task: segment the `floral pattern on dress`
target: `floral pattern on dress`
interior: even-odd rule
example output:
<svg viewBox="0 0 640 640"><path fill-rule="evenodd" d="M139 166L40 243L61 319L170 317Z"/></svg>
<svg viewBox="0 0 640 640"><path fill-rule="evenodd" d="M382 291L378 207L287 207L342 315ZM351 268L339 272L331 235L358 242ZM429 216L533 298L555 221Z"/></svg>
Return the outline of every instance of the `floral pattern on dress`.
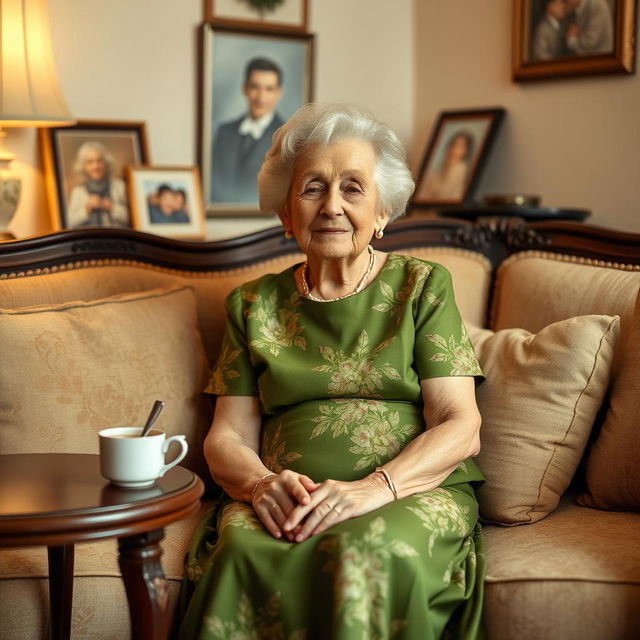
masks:
<svg viewBox="0 0 640 640"><path fill-rule="evenodd" d="M264 432L261 450L261 458L265 466L275 473L280 473L286 468L288 464L300 458L302 454L295 452L286 450L286 441L282 439L282 425L280 423L270 439L267 431Z"/></svg>
<svg viewBox="0 0 640 640"><path fill-rule="evenodd" d="M392 637L408 624L406 620L397 619L392 621L387 620L384 605L389 596L390 582L386 562L392 557L419 557L417 550L402 540L385 538L386 524L382 517L377 517L371 522L367 531L361 536L345 532L337 536L324 538L318 549L329 554L333 557L323 565L323 570L334 575L335 615L341 616L346 626L353 627L357 621L362 625L362 640L374 640Z"/></svg>
<svg viewBox="0 0 640 640"><path fill-rule="evenodd" d="M419 517L424 527L431 532L428 541L428 555L432 555L434 544L437 538L443 537L448 533L464 538L472 532L468 522L469 506L459 506L446 488L437 488L418 497L416 506L405 507Z"/></svg>
<svg viewBox="0 0 640 640"><path fill-rule="evenodd" d="M307 629L298 629L286 636L280 614L282 603L281 592L274 593L264 606L260 607L255 612L248 594L244 591L240 597L237 609L237 616L235 620L223 620L217 616L205 616L203 621L205 629L211 634L213 638L225 640L305 640L307 633Z"/></svg>
<svg viewBox="0 0 640 640"><path fill-rule="evenodd" d="M329 405L319 405L321 415L311 420L316 425L310 437L314 438L330 430L334 438L350 433L350 439L354 444L348 451L359 456L353 469L358 470L379 465L396 456L404 447L409 437L418 434L421 430L420 426L411 424L402 424L398 411L389 410L385 404L376 400L354 399L336 399Z"/></svg>
<svg viewBox="0 0 640 640"><path fill-rule="evenodd" d="M385 340L372 350L369 347L369 339L367 331L363 330L359 336L356 347L352 354L348 355L341 349L335 350L328 346L320 346L319 350L323 359L330 364L313 367L314 371L331 373L331 379L328 386L328 393L332 395L381 397L376 391L383 389L383 378L394 379L400 379L400 374L389 362L379 365L374 362L375 357L395 340L395 336Z"/></svg>
<svg viewBox="0 0 640 640"><path fill-rule="evenodd" d="M261 349L267 349L272 355L277 356L283 348L297 347L306 351L306 341L302 334L305 327L300 325L300 315L296 309L301 303L300 297L297 292L292 293L284 302L280 302L275 291L265 300L259 293L243 292L243 297L246 302L252 303L251 309L248 313L247 318L254 318L258 321L261 338L252 340L249 345Z"/></svg>
<svg viewBox="0 0 640 640"><path fill-rule="evenodd" d="M451 375L458 376L465 376L482 375L475 353L474 349L466 330L464 324L461 324L461 337L458 342L454 335L450 335L448 340L444 337L438 334L426 334L426 338L436 346L442 352L431 355L430 360L436 362L450 362L452 367L451 370Z"/></svg>
<svg viewBox="0 0 640 640"><path fill-rule="evenodd" d="M259 530L263 528L262 524L253 508L249 505L238 501L234 501L227 504L223 509L220 519L218 532L220 536L227 527L240 527L247 530Z"/></svg>
<svg viewBox="0 0 640 640"><path fill-rule="evenodd" d="M405 285L397 292L386 282L380 279L379 284L384 301L371 307L375 310L388 313L399 323L409 301L422 286L424 282L433 270L433 265L423 262L398 260L395 256L389 256L388 261L388 265L389 269L401 268L406 264L409 272ZM437 304L441 303L432 293L432 299L425 300L429 302L433 301Z"/></svg>
<svg viewBox="0 0 640 640"><path fill-rule="evenodd" d="M228 388L227 381L233 379L238 378L241 374L236 370L231 368L231 364L235 361L242 351L239 349L231 350L228 345L225 345L220 355L215 368L213 369L209 383L205 392L221 395L228 393Z"/></svg>

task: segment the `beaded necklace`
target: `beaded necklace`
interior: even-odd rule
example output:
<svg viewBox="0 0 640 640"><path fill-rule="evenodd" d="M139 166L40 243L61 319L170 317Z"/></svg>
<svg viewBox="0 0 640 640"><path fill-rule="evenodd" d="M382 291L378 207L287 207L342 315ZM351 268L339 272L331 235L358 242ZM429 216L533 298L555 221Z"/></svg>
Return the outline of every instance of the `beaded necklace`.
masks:
<svg viewBox="0 0 640 640"><path fill-rule="evenodd" d="M352 292L345 295L329 299L316 297L310 293L307 277L308 267L307 261L305 261L302 271L302 287L304 296L314 301L321 302L331 302L341 300L357 294L363 289L368 279L375 264L375 253L370 244L367 248L368 249L370 256L369 264L362 278L356 287Z"/></svg>

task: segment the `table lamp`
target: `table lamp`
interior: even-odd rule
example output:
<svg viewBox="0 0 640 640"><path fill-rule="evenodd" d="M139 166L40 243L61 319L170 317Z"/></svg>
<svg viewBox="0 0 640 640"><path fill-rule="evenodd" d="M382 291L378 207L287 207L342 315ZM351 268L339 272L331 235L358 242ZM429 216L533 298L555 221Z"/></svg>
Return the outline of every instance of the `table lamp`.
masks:
<svg viewBox="0 0 640 640"><path fill-rule="evenodd" d="M8 167L15 156L2 148L2 139L7 135L3 128L12 127L47 127L71 125L74 121L59 88L51 44L46 0L0 0L0 239L11 237L6 228L17 208L20 196L21 182L20 176Z"/></svg>

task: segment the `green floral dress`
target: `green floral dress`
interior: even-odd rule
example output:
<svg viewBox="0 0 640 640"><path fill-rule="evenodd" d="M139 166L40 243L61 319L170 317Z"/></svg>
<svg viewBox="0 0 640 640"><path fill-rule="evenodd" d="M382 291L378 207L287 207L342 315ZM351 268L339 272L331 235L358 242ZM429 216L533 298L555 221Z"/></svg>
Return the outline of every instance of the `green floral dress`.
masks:
<svg viewBox="0 0 640 640"><path fill-rule="evenodd" d="M454 301L450 275L443 266L391 253L377 278L358 295L328 303L311 301L297 294L292 267L277 275L266 275L233 291L227 299L227 328L220 357L207 391L220 395L259 396L263 418L260 455L265 465L276 473L289 468L320 482L329 478L346 481L360 479L395 456L424 429L420 380L436 376L483 376ZM458 639L481 637L484 566L483 545L474 490L484 479L471 458L462 463L436 489L399 499L363 516L347 520L299 544L273 538L262 525L250 505L223 497L199 524L190 551L182 594L180 637L185 640L208 639L257 640L295 640L318 638L375 640L389 637L426 640L449 636Z"/></svg>

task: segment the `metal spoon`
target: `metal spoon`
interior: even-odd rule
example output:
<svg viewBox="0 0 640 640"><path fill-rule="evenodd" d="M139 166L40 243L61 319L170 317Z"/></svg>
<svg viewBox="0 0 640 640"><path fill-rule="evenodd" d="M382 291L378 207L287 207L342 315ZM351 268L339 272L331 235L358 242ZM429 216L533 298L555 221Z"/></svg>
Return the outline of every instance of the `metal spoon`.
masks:
<svg viewBox="0 0 640 640"><path fill-rule="evenodd" d="M145 437L149 432L151 428L156 421L165 406L164 401L156 400L151 410L146 423L142 430L141 437Z"/></svg>

